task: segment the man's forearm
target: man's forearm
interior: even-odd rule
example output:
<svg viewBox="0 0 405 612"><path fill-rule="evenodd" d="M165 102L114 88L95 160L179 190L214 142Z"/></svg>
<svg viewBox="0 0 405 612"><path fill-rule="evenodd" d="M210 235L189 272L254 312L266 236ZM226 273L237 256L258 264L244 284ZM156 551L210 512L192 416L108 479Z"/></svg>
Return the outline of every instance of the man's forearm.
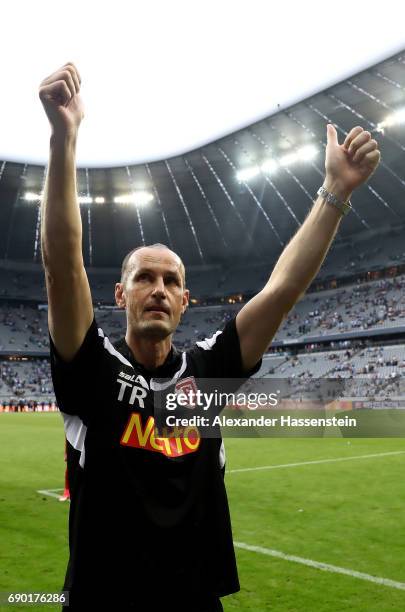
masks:
<svg viewBox="0 0 405 612"><path fill-rule="evenodd" d="M339 226L342 216L339 210L334 206L326 202L319 196L305 221L282 253L265 288L276 292L286 303L286 310L289 310L306 290L317 274L328 251ZM324 184L327 190L335 194L342 200L347 200L351 195L335 183L326 181Z"/></svg>
<svg viewBox="0 0 405 612"><path fill-rule="evenodd" d="M47 270L64 268L73 270L76 266L82 264L82 228L80 211L77 198L76 175L76 137L72 136L57 137L52 135L50 143L50 154L41 211L42 222L41 237L41 245L44 264Z"/></svg>
<svg viewBox="0 0 405 612"><path fill-rule="evenodd" d="M247 371L254 366L266 350L285 316L308 287L318 272L339 226L342 215L338 208L319 197L305 221L281 255L266 286L240 310L236 318L236 323L240 344L243 368ZM378 165L380 157L377 142L372 139L370 133L357 126L348 133L343 144L339 144L336 129L328 123L325 162L326 176L324 186L329 193L333 193L342 203L350 198L351 192L368 180Z"/></svg>

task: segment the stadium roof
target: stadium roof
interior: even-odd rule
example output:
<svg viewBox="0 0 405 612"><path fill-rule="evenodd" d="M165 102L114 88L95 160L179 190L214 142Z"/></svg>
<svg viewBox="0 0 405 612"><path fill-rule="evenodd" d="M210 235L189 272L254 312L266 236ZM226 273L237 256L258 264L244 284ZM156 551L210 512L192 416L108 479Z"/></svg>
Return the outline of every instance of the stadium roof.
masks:
<svg viewBox="0 0 405 612"><path fill-rule="evenodd" d="M86 168L79 170L79 190L82 197L93 199L92 203L82 203L85 263L97 267L118 267L124 255L134 246L144 243L163 242L174 248L188 265L234 264L238 262L273 260L305 218L317 189L322 182L327 121L335 123L341 140L350 128L358 124L371 131L379 141L382 153L382 163L370 182L355 193L352 201L354 210L343 222L338 240L357 235L362 230L401 226L405 220L405 129L403 109L405 105L405 54L400 53L293 106L282 110L243 129L196 150L158 162L104 169ZM39 194L43 187L45 167L0 161L0 259L40 262L38 199L25 200L26 193ZM139 203L125 204L113 200L135 192ZM95 198L104 198L104 203L98 203ZM153 199L146 203L148 193Z"/></svg>
<svg viewBox="0 0 405 612"><path fill-rule="evenodd" d="M375 10L372 6L350 0L340 0L337 6L325 11L316 0L274 3L252 0L248 3L231 0L136 0L100 1L96 3L73 0L63 9L53 0L21 1L2 4L2 33L0 43L3 88L0 105L0 159L43 164L47 157L49 128L37 96L39 82L68 61L75 62L83 78L82 95L86 112L78 145L78 161L83 167L106 166L150 162L185 153L251 124L312 95L404 49L405 35L397 0L387 0Z"/></svg>

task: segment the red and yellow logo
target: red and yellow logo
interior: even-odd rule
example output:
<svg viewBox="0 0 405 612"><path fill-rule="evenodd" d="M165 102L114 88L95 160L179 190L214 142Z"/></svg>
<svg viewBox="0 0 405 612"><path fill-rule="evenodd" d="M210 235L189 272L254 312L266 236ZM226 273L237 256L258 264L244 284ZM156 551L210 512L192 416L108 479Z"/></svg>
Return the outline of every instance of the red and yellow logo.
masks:
<svg viewBox="0 0 405 612"><path fill-rule="evenodd" d="M197 392L197 388L195 378L192 376L179 380L175 386L175 391L177 395L184 395L188 398L189 402L188 408L195 408L195 401Z"/></svg>
<svg viewBox="0 0 405 612"><path fill-rule="evenodd" d="M121 439L120 444L124 446L129 446L162 453L168 457L175 457L191 453L196 451L200 444L200 436L197 428L189 426L184 428L176 427L173 429L168 437L155 437L155 422L152 416L149 417L144 427L143 427L140 413L133 412L130 416Z"/></svg>

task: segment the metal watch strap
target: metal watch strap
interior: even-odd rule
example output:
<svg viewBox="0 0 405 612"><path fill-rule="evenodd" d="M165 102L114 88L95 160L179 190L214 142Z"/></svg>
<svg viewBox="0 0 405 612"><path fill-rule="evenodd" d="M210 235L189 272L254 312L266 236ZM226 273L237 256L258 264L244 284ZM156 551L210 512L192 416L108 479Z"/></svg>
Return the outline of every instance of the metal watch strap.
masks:
<svg viewBox="0 0 405 612"><path fill-rule="evenodd" d="M341 212L343 216L347 215L352 209L352 206L350 200L344 201L340 200L332 193L328 191L322 186L317 190L317 195L321 196L326 202L334 206Z"/></svg>

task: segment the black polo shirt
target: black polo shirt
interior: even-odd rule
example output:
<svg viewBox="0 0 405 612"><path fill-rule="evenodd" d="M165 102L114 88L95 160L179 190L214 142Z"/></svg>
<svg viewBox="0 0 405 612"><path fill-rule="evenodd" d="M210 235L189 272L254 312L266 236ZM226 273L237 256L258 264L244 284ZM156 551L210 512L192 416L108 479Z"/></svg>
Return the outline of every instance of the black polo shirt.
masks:
<svg viewBox="0 0 405 612"><path fill-rule="evenodd" d="M69 519L69 542L70 554L64 589L69 591L72 605L109 605L113 609L144 610L168 609L169 600L179 610L194 610L190 603L201 597L226 595L239 590L228 503L224 482L225 453L222 439L195 438L167 443L153 436L153 395L154 379L163 378L177 382L189 377L202 378L240 378L248 376L242 371L240 348L234 319L222 330L183 353L172 348L164 364L152 372L137 363L124 339L113 345L94 319L74 360L68 363L62 362L51 340L51 368L57 402L64 419L66 437L75 450L67 459L76 463ZM258 363L249 376L260 368Z"/></svg>

